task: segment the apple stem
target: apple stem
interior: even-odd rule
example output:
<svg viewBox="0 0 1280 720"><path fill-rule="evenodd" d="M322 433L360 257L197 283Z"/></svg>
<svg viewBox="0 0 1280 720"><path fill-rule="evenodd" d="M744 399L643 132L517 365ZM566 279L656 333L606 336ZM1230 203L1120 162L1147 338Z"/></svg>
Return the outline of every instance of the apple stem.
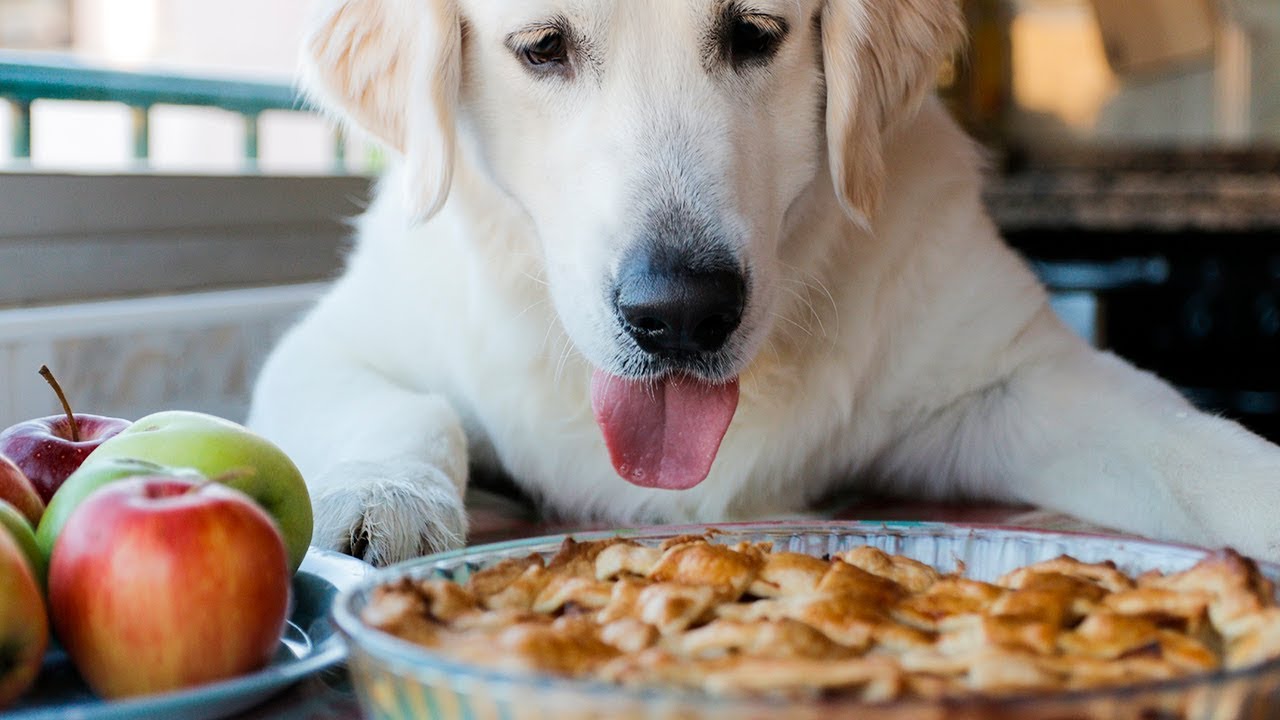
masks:
<svg viewBox="0 0 1280 720"><path fill-rule="evenodd" d="M46 365L42 365L39 371L39 373L49 384L53 389L64 410L69 422L72 442L80 442L80 436L78 424L73 414L71 407L63 390L51 371Z"/></svg>

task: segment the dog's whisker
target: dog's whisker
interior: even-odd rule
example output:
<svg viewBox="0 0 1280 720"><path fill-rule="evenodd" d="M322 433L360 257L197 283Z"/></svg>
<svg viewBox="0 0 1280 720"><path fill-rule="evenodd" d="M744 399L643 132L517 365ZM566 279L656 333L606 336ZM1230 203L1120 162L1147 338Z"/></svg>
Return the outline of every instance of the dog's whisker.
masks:
<svg viewBox="0 0 1280 720"><path fill-rule="evenodd" d="M823 337L829 337L824 324L820 315L810 299L807 293L802 293L792 288L783 286L783 289L804 304L814 322L818 327ZM810 285L804 284L805 289L812 289Z"/></svg>
<svg viewBox="0 0 1280 720"><path fill-rule="evenodd" d="M766 339L765 346L773 355L775 362L781 363L782 359L782 355L772 337L767 337Z"/></svg>
<svg viewBox="0 0 1280 720"><path fill-rule="evenodd" d="M839 337L840 327L840 308L833 295L827 286L817 274L782 261L783 266L798 275L807 277L809 279L803 279L799 277L789 278L783 278L784 282L799 284L807 288L821 293L826 299L832 310L835 330L830 337L834 340Z"/></svg>
<svg viewBox="0 0 1280 720"><path fill-rule="evenodd" d="M776 319L786 322L810 336L814 333L808 328L792 319L778 313L774 312L770 314Z"/></svg>
<svg viewBox="0 0 1280 720"><path fill-rule="evenodd" d="M549 358L553 356L550 350L551 344L551 334L555 324L554 320L547 322L547 327L539 347L539 354L544 357Z"/></svg>
<svg viewBox="0 0 1280 720"><path fill-rule="evenodd" d="M551 353L555 359L553 374L553 382L558 384L560 380L565 359L568 349L568 343L561 333L551 342L556 343L554 351Z"/></svg>
<svg viewBox="0 0 1280 720"><path fill-rule="evenodd" d="M546 305L550 300L545 298L529 305L511 319L518 320L522 318L527 314L539 306ZM551 324L555 324L553 320Z"/></svg>
<svg viewBox="0 0 1280 720"><path fill-rule="evenodd" d="M820 315L817 310L811 299L812 294L818 291L812 284L793 278L784 278L780 285L781 289L799 300L805 307L813 318L820 323L821 321ZM799 286L799 290L792 286Z"/></svg>
<svg viewBox="0 0 1280 720"><path fill-rule="evenodd" d="M572 343L562 331L560 337L561 341L561 350L553 377L553 383L558 386L562 381L567 364L569 359L572 355L574 347Z"/></svg>
<svg viewBox="0 0 1280 720"><path fill-rule="evenodd" d="M827 299L832 309L834 320L835 330L832 336L833 340L839 337L840 327L840 308L834 296L826 285L821 279L815 275L811 275L814 281Z"/></svg>
<svg viewBox="0 0 1280 720"><path fill-rule="evenodd" d="M564 342L564 350L561 356L557 373L557 378L556 383L558 384L563 381L567 365L573 354L573 346L568 342Z"/></svg>
<svg viewBox="0 0 1280 720"><path fill-rule="evenodd" d="M559 329L561 337L564 337L563 329L560 326L554 313L548 317L547 326L542 339L540 347L540 352L547 351L551 341L552 332ZM549 351L546 356L550 357Z"/></svg>
<svg viewBox="0 0 1280 720"><path fill-rule="evenodd" d="M773 327L773 334L778 335L789 345L793 344L795 339L794 332L791 328L780 324L775 324Z"/></svg>
<svg viewBox="0 0 1280 720"><path fill-rule="evenodd" d="M526 271L522 271L521 274L525 277L534 282L545 287L550 287L550 283L544 279L536 276Z"/></svg>

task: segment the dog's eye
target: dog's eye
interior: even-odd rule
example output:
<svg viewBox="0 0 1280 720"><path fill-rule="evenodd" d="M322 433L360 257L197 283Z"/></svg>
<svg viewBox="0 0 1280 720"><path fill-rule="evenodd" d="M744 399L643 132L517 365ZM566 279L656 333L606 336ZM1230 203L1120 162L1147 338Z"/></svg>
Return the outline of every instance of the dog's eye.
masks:
<svg viewBox="0 0 1280 720"><path fill-rule="evenodd" d="M559 31L551 30L544 33L521 51L522 57L528 65L536 67L551 65L560 65L568 62L567 43L563 35Z"/></svg>
<svg viewBox="0 0 1280 720"><path fill-rule="evenodd" d="M770 16L752 14L739 16L733 19L727 33L728 54L733 67L741 67L767 61L776 53L787 31L786 21Z"/></svg>

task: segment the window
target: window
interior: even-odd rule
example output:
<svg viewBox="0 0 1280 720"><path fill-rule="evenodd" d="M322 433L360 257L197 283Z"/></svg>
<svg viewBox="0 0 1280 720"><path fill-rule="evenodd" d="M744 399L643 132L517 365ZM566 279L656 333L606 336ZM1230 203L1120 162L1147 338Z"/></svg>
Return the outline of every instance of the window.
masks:
<svg viewBox="0 0 1280 720"><path fill-rule="evenodd" d="M339 142L330 123L301 107L291 84L299 33L310 0L225 0L11 0L0 4L0 334L0 425L57 410L35 373L40 364L50 364L83 411L134 417L162 408L189 408L242 418L258 365L277 337L321 292L340 266L350 218L362 208L378 155L366 144Z"/></svg>

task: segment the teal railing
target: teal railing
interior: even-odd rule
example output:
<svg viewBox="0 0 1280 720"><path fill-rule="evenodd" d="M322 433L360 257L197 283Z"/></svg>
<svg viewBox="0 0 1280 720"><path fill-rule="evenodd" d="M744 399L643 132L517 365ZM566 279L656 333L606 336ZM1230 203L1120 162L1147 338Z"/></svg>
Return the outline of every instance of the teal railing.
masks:
<svg viewBox="0 0 1280 720"><path fill-rule="evenodd" d="M241 116L244 124L244 159L248 170L256 169L259 152L259 129L262 114L269 111L310 111L302 98L290 84L167 73L125 71L89 65L65 56L0 51L0 97L12 107L14 118L11 143L13 157L18 160L30 159L32 143L31 104L41 100L95 101L119 103L131 108L133 157L144 164L150 157L150 110L157 105L195 106L220 109ZM346 142L339 132L335 138L335 165L339 172L345 171Z"/></svg>

